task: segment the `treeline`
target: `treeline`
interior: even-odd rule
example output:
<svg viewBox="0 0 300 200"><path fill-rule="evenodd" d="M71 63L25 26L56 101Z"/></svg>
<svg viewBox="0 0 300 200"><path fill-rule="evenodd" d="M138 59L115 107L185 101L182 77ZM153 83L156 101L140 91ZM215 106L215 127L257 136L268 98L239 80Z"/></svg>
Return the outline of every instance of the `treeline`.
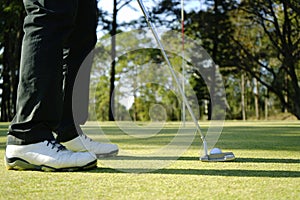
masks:
<svg viewBox="0 0 300 200"><path fill-rule="evenodd" d="M192 108L200 119L216 119L224 114L222 110L226 110L226 119L263 119L283 113L291 113L295 118L300 119L300 7L298 0L227 0L185 1L185 5L201 5L201 9L186 9L184 13L185 47L182 55L181 20L181 6L179 0L162 0L154 2L148 7L152 22L158 27L163 27L169 30L161 33L162 40L168 51L168 55L177 72L181 82L184 80L185 91ZM159 50L151 47L157 47L154 40L146 30L147 25L143 17L128 23L118 23L118 14L125 6L130 7L138 4L132 0L110 2L114 5L111 14L99 8L99 25L102 33L108 33L100 39L95 50L95 59L91 79L91 88L90 119L107 120L128 120L132 119L137 121L160 120L180 120L184 111L180 94L168 70ZM17 89L21 42L22 38L22 21L25 14L23 8L22 1L14 0L1 0L0 29L1 109L1 121L10 121L15 112L15 101Z"/></svg>

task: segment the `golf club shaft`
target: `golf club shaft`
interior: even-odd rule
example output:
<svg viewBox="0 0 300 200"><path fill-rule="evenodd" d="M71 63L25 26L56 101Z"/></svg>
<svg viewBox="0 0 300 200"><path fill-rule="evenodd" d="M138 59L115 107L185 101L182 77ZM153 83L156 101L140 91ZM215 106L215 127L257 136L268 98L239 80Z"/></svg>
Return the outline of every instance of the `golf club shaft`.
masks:
<svg viewBox="0 0 300 200"><path fill-rule="evenodd" d="M198 121L195 116L190 106L186 97L185 93L184 93L179 80L167 55L156 31L150 20L150 18L141 0L138 0L138 3L148 24L159 47L164 58L167 63L169 69L174 79L183 99L183 101L187 108L191 116L193 121L195 124L196 128L200 135L203 143L204 149L204 154L207 155L208 155L207 148L207 143L204 136L201 131Z"/></svg>

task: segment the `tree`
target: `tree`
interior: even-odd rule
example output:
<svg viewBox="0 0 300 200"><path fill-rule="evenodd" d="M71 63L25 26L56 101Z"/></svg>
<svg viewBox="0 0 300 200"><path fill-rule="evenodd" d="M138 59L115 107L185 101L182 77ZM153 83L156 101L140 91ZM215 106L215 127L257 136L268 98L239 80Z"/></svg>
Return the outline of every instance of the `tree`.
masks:
<svg viewBox="0 0 300 200"><path fill-rule="evenodd" d="M207 89L200 89L202 87L208 87L208 98L204 100L209 102L207 115L209 120L212 119L213 113L213 107L212 102L218 102L219 106L225 107L229 108L224 95L219 97L220 89L219 71L225 76L233 72L236 72L235 63L233 58L236 53L236 49L231 47L232 41L230 37L233 35L234 31L231 23L229 14L231 10L235 9L237 2L233 0L229 1L210 0L205 2L207 6L207 10L193 10L186 14L187 19L185 26L186 34L190 37L200 41L203 48L208 52L215 64L210 65L209 69L202 69L193 70L192 73L196 73L200 82L199 76L206 73L207 77L201 77L205 79L206 86L203 81L201 86L199 85L195 90L200 90L196 93L204 92ZM195 55L193 59L198 60L197 55ZM204 73L200 73L202 71L207 71ZM198 102L202 102L200 98Z"/></svg>
<svg viewBox="0 0 300 200"><path fill-rule="evenodd" d="M23 7L22 1L14 0L0 0L0 13L1 11L0 20L0 28L1 32L0 37L0 56L1 78L2 82L0 86L2 91L1 98L1 121L11 121L16 111L16 100L18 80L21 46L23 35L23 20L25 15L25 11Z"/></svg>
<svg viewBox="0 0 300 200"><path fill-rule="evenodd" d="M234 38L234 40L238 45L241 51L241 59L239 60L240 66L260 82L269 92L273 92L280 100L283 107L300 119L300 89L297 71L300 67L299 65L300 53L300 37L299 33L300 27L299 16L299 10L300 6L298 2L290 0L286 1L282 0L273 1L269 0L265 1L257 0L246 0L241 2L240 9L243 17L243 21L249 23L245 23L240 28L244 28L242 35L249 37L246 43L240 39ZM254 26L261 28L253 34L251 34L251 28Z"/></svg>
<svg viewBox="0 0 300 200"><path fill-rule="evenodd" d="M117 19L117 15L120 10L121 9L125 6L131 3L132 0L127 0L124 2L115 0L113 0L113 8L112 21L108 23L111 24L110 30L111 40L111 46L112 44L111 53L111 57L112 63L111 63L110 82L110 91L109 95L110 99L109 114L109 118L108 116L109 121L114 121L113 113L114 111L115 104L114 100L115 78L115 70L116 62L115 58L116 54L116 37L118 26Z"/></svg>

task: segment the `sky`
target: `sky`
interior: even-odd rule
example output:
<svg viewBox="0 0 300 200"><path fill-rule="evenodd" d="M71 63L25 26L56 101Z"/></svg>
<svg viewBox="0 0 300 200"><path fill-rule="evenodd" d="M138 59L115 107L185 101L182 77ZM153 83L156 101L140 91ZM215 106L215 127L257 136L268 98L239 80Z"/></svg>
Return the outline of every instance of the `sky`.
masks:
<svg viewBox="0 0 300 200"><path fill-rule="evenodd" d="M138 4L137 0L133 0L130 4L123 7L122 8L118 13L117 18L118 23L125 22L129 22L135 19L137 19L143 16L141 9ZM183 2L183 9L186 11L192 10L190 9L197 10L204 9L204 4L205 0L176 0L182 4ZM98 7L101 8L106 11L110 14L112 14L113 8L113 1L111 0L99 0L98 3ZM151 7L155 6L157 3L161 1L162 0L144 0L142 1L145 7L148 12L151 11ZM99 25L97 33L99 39L100 38L105 34L105 33L101 31L101 27ZM121 6L123 4L122 3L128 1L126 0L118 0L118 3L119 1ZM179 21L178 26L181 26Z"/></svg>
<svg viewBox="0 0 300 200"><path fill-rule="evenodd" d="M117 20L121 22L127 22L138 18L142 16L142 12L136 0L134 0L134 1L130 3L131 4L124 7L119 11ZM199 0L183 0L184 5L184 9L187 10L194 9L198 10L204 5L201 5L201 1ZM112 13L113 7L113 1L111 0L100 0L98 4L98 7L102 7L103 8L111 13ZM155 6L155 2L158 2L158 0L144 0L143 3L147 10L147 8L151 8L151 6ZM135 12L133 9L131 8L135 8ZM126 0L122 0L120 1L124 1Z"/></svg>
<svg viewBox="0 0 300 200"><path fill-rule="evenodd" d="M124 7L119 11L117 20L122 22L125 21L127 22L132 20L135 19L136 19L143 15L142 14L138 5L137 1L134 1L128 5ZM111 0L100 0L98 4L99 9L100 8L102 8L105 10L110 12L108 13L112 13L113 7L113 1ZM135 11L129 6L131 6L137 9L137 11Z"/></svg>

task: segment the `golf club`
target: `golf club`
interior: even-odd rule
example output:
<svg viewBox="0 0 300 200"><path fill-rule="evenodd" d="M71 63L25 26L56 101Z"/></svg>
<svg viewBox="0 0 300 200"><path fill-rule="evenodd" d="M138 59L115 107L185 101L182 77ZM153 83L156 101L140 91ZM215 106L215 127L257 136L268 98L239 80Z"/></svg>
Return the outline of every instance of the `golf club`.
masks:
<svg viewBox="0 0 300 200"><path fill-rule="evenodd" d="M189 104L185 94L181 86L179 79L178 79L174 69L169 59L156 31L154 26L150 20L150 18L142 1L143 0L137 0L140 7L142 11L146 21L158 45L170 71L175 81L183 100L183 101L187 108L190 114L192 119L195 124L196 128L200 135L203 143L204 152L204 156L200 157L200 160L203 161L213 162L222 161L230 161L235 159L234 153L230 152L222 153L220 150L219 152L212 154L208 155L207 142L200 128L198 121L195 116Z"/></svg>

